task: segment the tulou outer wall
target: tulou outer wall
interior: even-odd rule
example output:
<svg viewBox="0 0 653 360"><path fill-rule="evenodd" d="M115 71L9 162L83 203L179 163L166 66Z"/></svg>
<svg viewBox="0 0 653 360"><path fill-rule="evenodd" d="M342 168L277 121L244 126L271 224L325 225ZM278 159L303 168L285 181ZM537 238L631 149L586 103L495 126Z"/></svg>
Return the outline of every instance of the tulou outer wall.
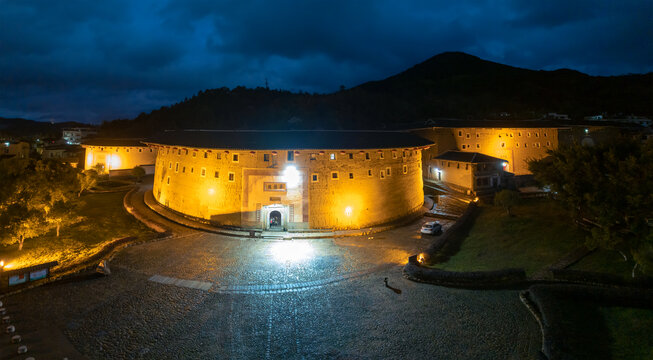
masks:
<svg viewBox="0 0 653 360"><path fill-rule="evenodd" d="M283 213L283 227L290 229L335 229L360 228L389 222L410 215L419 210L423 203L423 184L421 174L421 149L329 150L303 150L295 151L281 150L238 150L208 149L149 144L157 150L153 192L155 199L163 205L182 214L211 221L215 224L264 229L270 212L277 210ZM272 189L278 186L284 189Z"/></svg>
<svg viewBox="0 0 653 360"><path fill-rule="evenodd" d="M145 146L100 146L82 145L85 149L84 166L84 170L92 169L95 165L100 164L104 165L105 172L120 170L130 170L137 166L144 166L147 173L147 166L154 164L156 156L156 150Z"/></svg>

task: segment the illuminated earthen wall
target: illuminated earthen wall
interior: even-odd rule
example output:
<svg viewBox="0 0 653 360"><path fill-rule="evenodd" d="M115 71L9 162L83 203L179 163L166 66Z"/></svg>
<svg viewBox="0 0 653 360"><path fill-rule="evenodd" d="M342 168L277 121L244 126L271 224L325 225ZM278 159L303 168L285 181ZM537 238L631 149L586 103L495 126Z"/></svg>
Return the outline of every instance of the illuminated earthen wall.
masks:
<svg viewBox="0 0 653 360"><path fill-rule="evenodd" d="M97 164L103 164L105 171L116 170L123 170L131 169L137 166L154 164L156 157L156 149L150 148L146 146L140 147L128 146L94 146L82 145L85 149L84 166L84 170L91 169Z"/></svg>
<svg viewBox="0 0 653 360"><path fill-rule="evenodd" d="M160 203L180 213L209 220L219 224L258 228L264 227L270 213L276 209L283 213L283 226L289 228L357 228L384 223L406 216L418 210L423 202L420 150L389 149L381 150L305 150L288 152L287 150L264 151L201 149L151 145L159 149L156 163L153 194Z"/></svg>

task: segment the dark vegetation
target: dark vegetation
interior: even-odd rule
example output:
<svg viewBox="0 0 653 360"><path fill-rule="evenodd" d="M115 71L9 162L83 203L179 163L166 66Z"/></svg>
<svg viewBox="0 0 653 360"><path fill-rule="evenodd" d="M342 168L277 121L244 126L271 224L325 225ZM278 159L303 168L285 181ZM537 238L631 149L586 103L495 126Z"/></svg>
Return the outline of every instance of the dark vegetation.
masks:
<svg viewBox="0 0 653 360"><path fill-rule="evenodd" d="M443 53L385 80L368 82L353 88L330 94L294 93L263 88L250 89L242 87L205 90L190 98L171 106L166 106L147 114L143 113L136 118L106 122L100 127L103 136L146 136L165 129L336 129L346 128L385 129L416 125L430 118L489 119L498 117L501 112L511 113L510 120L539 118L548 112L565 113L577 119L583 116L602 112L647 115L653 114L652 90L653 74L600 77L586 75L572 70L538 71L517 68L487 61L462 53Z"/></svg>
<svg viewBox="0 0 653 360"><path fill-rule="evenodd" d="M19 139L23 138L28 139L60 138L62 133L62 128L75 127L87 127L90 125L74 122L69 122L53 123L36 121L17 118L0 118L0 138L14 138Z"/></svg>

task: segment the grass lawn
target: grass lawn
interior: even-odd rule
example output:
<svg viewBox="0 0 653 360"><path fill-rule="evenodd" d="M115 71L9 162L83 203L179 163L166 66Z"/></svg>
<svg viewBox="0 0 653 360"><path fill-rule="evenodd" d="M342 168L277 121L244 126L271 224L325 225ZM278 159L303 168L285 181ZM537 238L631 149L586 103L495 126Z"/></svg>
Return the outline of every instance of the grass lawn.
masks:
<svg viewBox="0 0 653 360"><path fill-rule="evenodd" d="M547 199L527 199L512 210L514 217L508 217L504 209L488 205L482 207L467 236L462 242L459 249L445 249L450 255L445 254L443 261L432 266L453 271L472 271L495 270L506 268L523 268L530 274L554 262L583 243L587 234L576 228L567 212L555 201Z"/></svg>
<svg viewBox="0 0 653 360"><path fill-rule="evenodd" d="M152 234L151 230L127 213L123 206L123 198L126 192L87 194L81 196L85 203L79 210L79 215L86 217L84 221L68 227L62 227L59 239L54 230L43 236L26 240L22 251L18 251L18 244L2 249L2 258L14 268L56 260L61 264L69 264L80 260L95 253L100 246L112 240L129 236L142 236Z"/></svg>
<svg viewBox="0 0 653 360"><path fill-rule="evenodd" d="M603 307L598 310L603 316L610 338L611 359L653 359L653 336L651 336L651 329L653 329L653 310L647 309L626 308L618 307Z"/></svg>
<svg viewBox="0 0 653 360"><path fill-rule="evenodd" d="M617 251L611 250L597 249L597 250L570 267L568 269L605 273L610 273L629 278L632 276L632 270L635 264L630 253L625 253L629 261L624 261L623 257ZM636 269L636 276L642 273Z"/></svg>

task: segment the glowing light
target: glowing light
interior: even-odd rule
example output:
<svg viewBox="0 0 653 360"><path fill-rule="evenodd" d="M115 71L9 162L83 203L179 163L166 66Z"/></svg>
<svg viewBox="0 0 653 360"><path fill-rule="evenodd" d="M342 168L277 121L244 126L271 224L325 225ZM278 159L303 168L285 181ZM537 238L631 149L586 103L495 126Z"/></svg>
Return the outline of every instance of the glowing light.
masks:
<svg viewBox="0 0 653 360"><path fill-rule="evenodd" d="M10 144L9 142L5 142L4 145L8 147Z"/></svg>
<svg viewBox="0 0 653 360"><path fill-rule="evenodd" d="M345 209L345 215L349 217L352 215L353 210L351 206L347 206Z"/></svg>
<svg viewBox="0 0 653 360"><path fill-rule="evenodd" d="M587 135L589 133L589 129L587 128L585 128L584 131Z"/></svg>
<svg viewBox="0 0 653 360"><path fill-rule="evenodd" d="M14 265L12 264L7 264L3 266L3 270L7 270L8 269L13 268Z"/></svg>
<svg viewBox="0 0 653 360"><path fill-rule="evenodd" d="M120 157L116 155L111 155L110 158L110 164L111 168L115 169L120 167L121 161L120 162Z"/></svg>
<svg viewBox="0 0 653 360"><path fill-rule="evenodd" d="M423 264L425 261L425 254L423 253L419 253L417 257L417 261L421 264Z"/></svg>
<svg viewBox="0 0 653 360"><path fill-rule="evenodd" d="M4 267L4 261L0 261L0 268L3 267Z"/></svg>
<svg viewBox="0 0 653 360"><path fill-rule="evenodd" d="M313 257L314 250L308 242L286 241L274 243L271 248L271 253L273 257L277 262L286 263L295 263L305 261Z"/></svg>
<svg viewBox="0 0 653 360"><path fill-rule="evenodd" d="M292 189L297 187L301 181L300 173L299 172L296 167L291 165L285 168L282 175L283 181L285 182L288 189Z"/></svg>
<svg viewBox="0 0 653 360"><path fill-rule="evenodd" d="M209 188L208 190L208 194L211 195L212 195L216 192L215 191L213 188Z"/></svg>
<svg viewBox="0 0 653 360"><path fill-rule="evenodd" d="M93 156L92 153L89 153L87 156L87 157L86 161L88 166L92 165Z"/></svg>
<svg viewBox="0 0 653 360"><path fill-rule="evenodd" d="M473 200L474 202L478 202L479 201L479 197L475 197Z"/></svg>

